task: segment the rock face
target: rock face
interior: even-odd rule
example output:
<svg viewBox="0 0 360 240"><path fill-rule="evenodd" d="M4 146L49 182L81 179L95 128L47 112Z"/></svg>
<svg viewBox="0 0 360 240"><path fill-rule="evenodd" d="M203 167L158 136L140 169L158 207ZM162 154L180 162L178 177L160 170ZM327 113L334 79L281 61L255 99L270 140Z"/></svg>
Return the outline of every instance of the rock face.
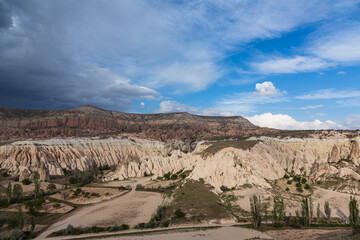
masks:
<svg viewBox="0 0 360 240"><path fill-rule="evenodd" d="M219 136L241 136L247 134L274 132L275 130L258 127L252 124L246 119L242 117L216 117L198 116L185 113L153 114L132 114L105 110L90 106L85 106L79 108L64 110L53 111L41 110L25 110L4 108L0 108L0 141L11 141L24 140L30 138L78 137L91 136L115 136L124 133L137 133L144 137L162 141L171 139L190 140L197 140Z"/></svg>
<svg viewBox="0 0 360 240"><path fill-rule="evenodd" d="M19 181L22 181L26 179L30 179L31 173L28 169L28 168L21 166L23 167L19 167Z"/></svg>
<svg viewBox="0 0 360 240"><path fill-rule="evenodd" d="M47 180L49 175L63 175L63 169L86 171L94 162L99 166L116 166L116 170L105 176L104 180L124 179L130 177L142 177L145 173L154 175L154 179L169 172L176 172L180 170L191 170L189 177L196 180L201 178L218 189L222 185L230 187L239 186L248 183L265 187L270 187L266 179L271 180L282 178L286 171L299 175L305 175L315 181L334 177L360 179L356 166L349 158L355 158L359 147L360 137L349 139L341 134L332 137L322 138L315 137L302 139L294 138L283 139L264 137L253 137L249 139L258 143L250 149L245 150L234 148L225 148L210 156L202 157L201 153L209 146L202 141L197 143L192 152L185 151L188 145L180 141L171 141L166 143L152 140L111 138L105 139L76 138L72 139L57 139L30 141L20 141L0 146L0 161L1 167L7 169L10 174L20 174L20 178L26 178L30 172L39 171L42 180ZM341 159L347 159L344 163Z"/></svg>

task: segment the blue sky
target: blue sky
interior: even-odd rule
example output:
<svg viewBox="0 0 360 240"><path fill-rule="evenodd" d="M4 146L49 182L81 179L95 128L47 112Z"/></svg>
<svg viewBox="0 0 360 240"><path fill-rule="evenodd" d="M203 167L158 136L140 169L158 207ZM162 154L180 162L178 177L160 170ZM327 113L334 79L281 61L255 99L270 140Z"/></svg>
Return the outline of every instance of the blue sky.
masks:
<svg viewBox="0 0 360 240"><path fill-rule="evenodd" d="M143 1L139 0L125 1L59 1L50 0L12 1L0 0L0 106L33 109L63 109L89 104L111 110L145 113L184 111L201 115L244 116L257 125L285 129L312 129L343 128L360 129L360 1L231 1L227 0L207 1Z"/></svg>

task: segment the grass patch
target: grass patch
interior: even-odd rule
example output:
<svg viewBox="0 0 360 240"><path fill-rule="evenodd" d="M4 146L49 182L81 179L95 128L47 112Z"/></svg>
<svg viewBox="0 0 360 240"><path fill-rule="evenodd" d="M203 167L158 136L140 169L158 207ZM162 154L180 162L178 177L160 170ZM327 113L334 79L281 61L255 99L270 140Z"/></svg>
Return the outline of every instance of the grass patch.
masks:
<svg viewBox="0 0 360 240"><path fill-rule="evenodd" d="M219 197L211 191L209 186L205 185L203 181L199 181L189 180L183 186L176 189L173 194L173 200L169 207L166 209L165 220L169 220L173 223L192 222L200 222L204 220L219 219L231 217L223 205L221 205ZM179 210L185 214L185 216L181 218L175 216L174 213Z"/></svg>
<svg viewBox="0 0 360 240"><path fill-rule="evenodd" d="M215 154L221 150L225 148L227 148L231 147L240 149L244 150L248 150L255 146L258 142L259 141L247 141L244 139L236 139L238 140L219 141L206 143L210 145L209 147L205 149L202 153L202 157L206 157L211 156Z"/></svg>

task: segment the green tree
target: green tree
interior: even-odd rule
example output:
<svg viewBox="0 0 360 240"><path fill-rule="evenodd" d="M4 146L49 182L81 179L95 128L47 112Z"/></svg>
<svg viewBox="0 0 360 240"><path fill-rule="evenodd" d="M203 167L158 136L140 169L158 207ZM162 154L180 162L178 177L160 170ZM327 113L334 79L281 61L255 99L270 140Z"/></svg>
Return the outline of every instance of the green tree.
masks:
<svg viewBox="0 0 360 240"><path fill-rule="evenodd" d="M12 192L13 198L14 198L16 202L20 202L22 201L23 193L23 189L21 185L19 184L15 184L13 187L13 194Z"/></svg>
<svg viewBox="0 0 360 240"><path fill-rule="evenodd" d="M279 226L279 224L281 224L285 216L285 205L283 199L280 197L274 197L273 202L274 200L273 212L272 210L273 223Z"/></svg>
<svg viewBox="0 0 360 240"><path fill-rule="evenodd" d="M307 196L303 198L302 201L301 207L302 213L303 222L304 226L310 226L311 221L310 218L310 205L309 203L310 201L308 196Z"/></svg>
<svg viewBox="0 0 360 240"><path fill-rule="evenodd" d="M353 234L358 233L360 232L359 212L359 209L357 201L355 198L355 197L350 196L349 209L349 217L350 225L353 230Z"/></svg>
<svg viewBox="0 0 360 240"><path fill-rule="evenodd" d="M329 203L330 202L326 201L324 206L324 210L326 217L327 223L331 222L330 221L331 213L331 209L329 205Z"/></svg>
<svg viewBox="0 0 360 240"><path fill-rule="evenodd" d="M9 182L7 187L6 190L6 198L9 204L11 203L12 195L12 186L10 182Z"/></svg>
<svg viewBox="0 0 360 240"><path fill-rule="evenodd" d="M34 187L34 192L35 198L38 198L40 194L40 176L38 172L36 172L38 171L34 172L33 181L35 186Z"/></svg>
<svg viewBox="0 0 360 240"><path fill-rule="evenodd" d="M320 203L318 203L317 207L316 216L317 220L316 218L318 225L319 223L319 221L321 216Z"/></svg>
<svg viewBox="0 0 360 240"><path fill-rule="evenodd" d="M262 209L261 198L255 195L253 195L250 199L251 212L252 218L253 223L254 227L260 227L262 222Z"/></svg>
<svg viewBox="0 0 360 240"><path fill-rule="evenodd" d="M18 209L18 215L17 213L18 221L18 225L19 229L20 229L22 230L24 226L24 219L21 204Z"/></svg>

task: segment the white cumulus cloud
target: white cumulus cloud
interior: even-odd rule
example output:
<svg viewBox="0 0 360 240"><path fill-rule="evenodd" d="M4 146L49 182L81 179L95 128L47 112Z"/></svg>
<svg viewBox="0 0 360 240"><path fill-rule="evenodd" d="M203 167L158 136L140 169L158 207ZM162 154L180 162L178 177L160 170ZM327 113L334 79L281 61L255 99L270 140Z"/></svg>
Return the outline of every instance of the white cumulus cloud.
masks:
<svg viewBox="0 0 360 240"><path fill-rule="evenodd" d="M326 121L315 120L311 122L302 121L298 121L286 114L280 114L264 113L262 114L246 117L252 123L261 127L266 127L278 129L291 130L295 130L318 129L340 129L344 127L336 122L328 120Z"/></svg>
<svg viewBox="0 0 360 240"><path fill-rule="evenodd" d="M268 81L261 83L257 83L255 87L256 91L255 94L257 94L261 96L271 96L280 94L280 90L276 88L272 82Z"/></svg>

